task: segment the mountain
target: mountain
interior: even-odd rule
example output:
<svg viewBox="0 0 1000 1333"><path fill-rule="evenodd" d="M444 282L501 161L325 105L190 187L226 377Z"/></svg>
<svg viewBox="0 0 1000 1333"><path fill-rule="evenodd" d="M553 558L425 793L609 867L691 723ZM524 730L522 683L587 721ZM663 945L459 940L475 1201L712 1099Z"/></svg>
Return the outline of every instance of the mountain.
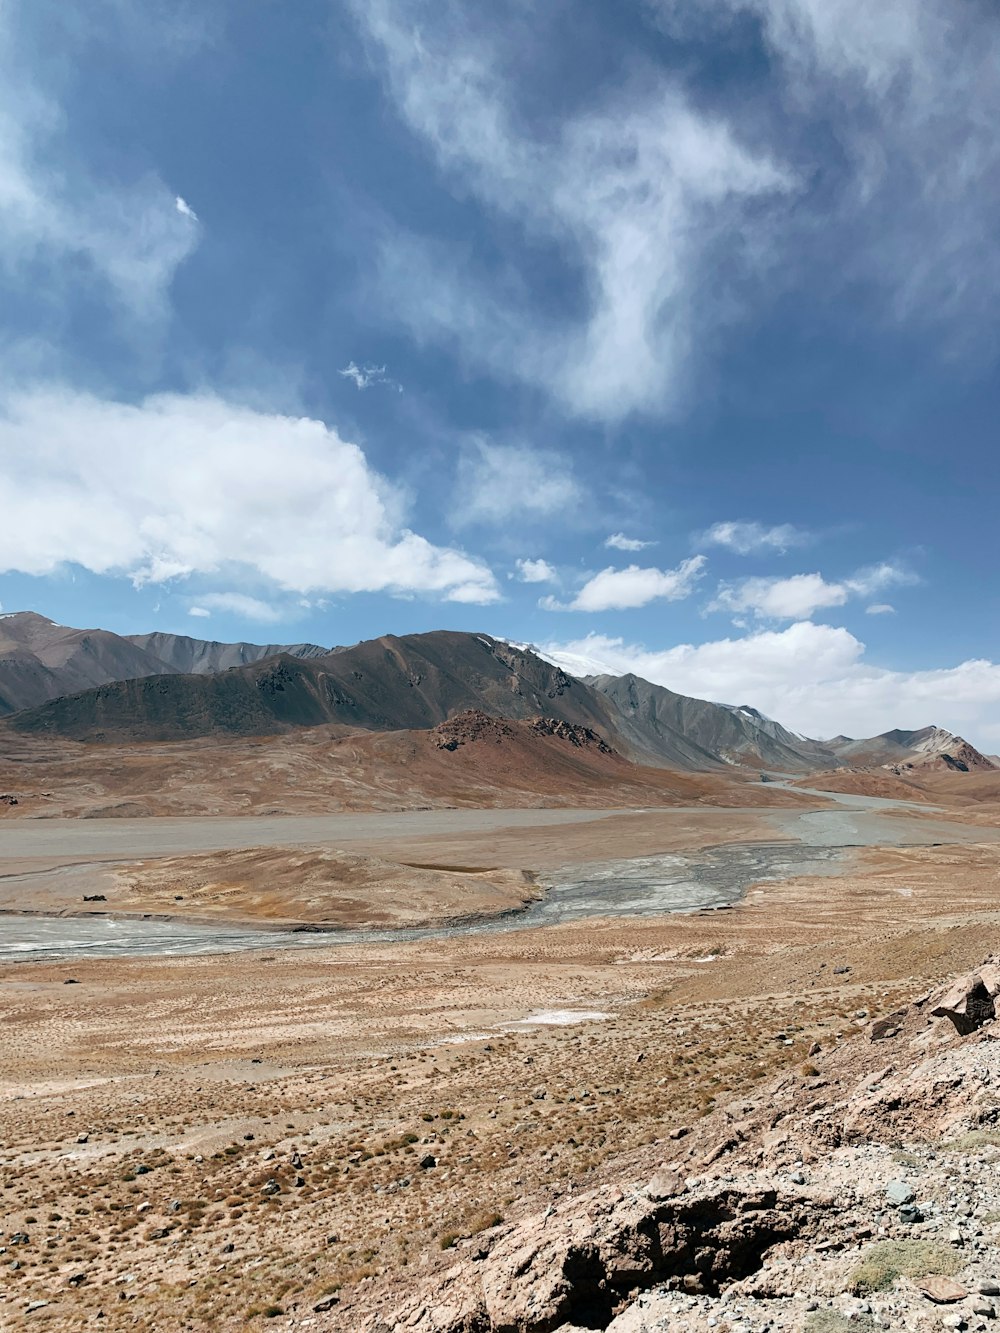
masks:
<svg viewBox="0 0 1000 1333"><path fill-rule="evenodd" d="M960 737L935 726L915 731L894 730L862 741L841 735L823 743L795 734L749 705L735 706L682 696L631 674L573 676L561 662L542 657L531 648L486 635L449 631L380 638L329 651L314 644L278 645L228 644L163 633L121 636L103 630L73 630L30 612L0 616L0 714L11 732L110 742L181 740L212 736L260 736L325 725L353 731L429 730L468 710L521 722L540 716L593 732L625 758L646 765L705 771L735 766L792 774L857 768L993 770L998 766Z"/></svg>
<svg viewBox="0 0 1000 1333"><path fill-rule="evenodd" d="M998 765L989 757L982 754L963 738L935 725L914 731L892 730L870 739L856 740L840 736L826 743L841 764L853 767L887 767L898 773L902 769L925 768L941 768L964 772L996 769Z"/></svg>
<svg viewBox="0 0 1000 1333"><path fill-rule="evenodd" d="M137 676L156 676L171 669L141 646L108 631L96 629L83 630L62 626L34 612L0 615L0 715L31 707L44 701L116 680Z"/></svg>
<svg viewBox="0 0 1000 1333"><path fill-rule="evenodd" d="M211 672L285 653L295 656L311 657L323 655L327 650L307 643L292 646L214 643L167 634L121 636L105 630L69 628L30 611L0 615L0 717L40 705L47 701L112 682L183 672Z"/></svg>
<svg viewBox="0 0 1000 1333"><path fill-rule="evenodd" d="M633 749L647 758L689 768L744 764L797 773L838 766L837 758L821 744L793 734L749 706L736 707L683 696L630 674L622 676L602 675L586 677L587 683L613 703L619 715L619 729L627 736Z"/></svg>
<svg viewBox="0 0 1000 1333"><path fill-rule="evenodd" d="M300 658L313 658L325 656L332 650L308 643L289 645L259 645L245 642L231 643L200 640L186 636L155 632L146 634L125 636L127 640L165 664L169 670L181 674L211 674L284 654Z"/></svg>
<svg viewBox="0 0 1000 1333"><path fill-rule="evenodd" d="M483 635L438 631L399 637L389 635L319 658L295 658L286 654L212 675L162 675L112 682L78 694L58 698L9 718L6 726L21 733L50 734L88 741L170 740L212 735L268 735L294 728L336 723L355 730L431 729L459 712L475 708L500 717L527 719L541 715L615 737L614 706L584 683L531 653Z"/></svg>

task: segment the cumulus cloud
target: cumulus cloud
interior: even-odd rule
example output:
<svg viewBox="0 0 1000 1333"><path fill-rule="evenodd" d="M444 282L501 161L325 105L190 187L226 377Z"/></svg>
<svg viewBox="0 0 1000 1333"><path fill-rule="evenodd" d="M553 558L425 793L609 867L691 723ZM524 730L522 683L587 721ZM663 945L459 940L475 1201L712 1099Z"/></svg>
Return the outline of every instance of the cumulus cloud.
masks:
<svg viewBox="0 0 1000 1333"><path fill-rule="evenodd" d="M0 6L0 266L8 282L30 284L33 295L40 286L50 297L60 297L69 288L95 288L112 299L117 309L141 320L157 319L165 309L168 290L178 267L197 245L200 232L194 212L151 170L139 170L132 177L108 176L89 165L69 136L58 88L40 81L38 61L18 45L17 4Z"/></svg>
<svg viewBox="0 0 1000 1333"><path fill-rule="evenodd" d="M283 591L303 594L387 591L486 603L498 600L499 591L489 567L459 550L436 545L404 526L398 495L369 465L362 451L321 421L262 413L212 395L159 395L133 405L57 388L42 387L10 396L0 408L0 570L46 575L71 562L98 574L124 574L140 584L234 569Z"/></svg>
<svg viewBox="0 0 1000 1333"><path fill-rule="evenodd" d="M459 463L454 511L455 526L463 526L473 523L498 524L514 519L539 519L566 514L576 508L581 498L581 492L567 459L556 452L478 441L462 455Z"/></svg>
<svg viewBox="0 0 1000 1333"><path fill-rule="evenodd" d="M798 732L822 738L844 733L855 737L872 736L894 727L913 729L934 723L964 735L974 743L988 749L1000 740L1000 725L996 720L1000 696L1000 664L985 660L971 660L938 669L909 672L892 670L865 662L865 645L843 628L800 621L780 631L762 630L740 637L658 650L596 633L572 642L545 645L542 653L574 674L633 673L685 695L753 706Z"/></svg>
<svg viewBox="0 0 1000 1333"><path fill-rule="evenodd" d="M346 367L338 371L339 375L352 381L360 392L374 385L383 384L398 392L402 393L402 386L387 375L387 365L366 364L362 367L357 365L352 359Z"/></svg>
<svg viewBox="0 0 1000 1333"><path fill-rule="evenodd" d="M913 575L901 567L887 563L857 571L853 576L838 582L829 582L819 573L798 574L786 578L770 577L752 577L736 582L720 584L716 596L707 606L706 611L724 611L737 615L749 614L766 619L807 619L820 610L844 605L851 597L867 597L887 587L905 585L916 581Z"/></svg>
<svg viewBox="0 0 1000 1333"><path fill-rule="evenodd" d="M811 539L809 534L789 524L767 526L755 521L724 521L713 524L701 537L701 545L725 547L740 555L771 551L783 554L790 548L807 545Z"/></svg>
<svg viewBox="0 0 1000 1333"><path fill-rule="evenodd" d="M197 618L209 618L211 613L208 609L200 606L194 605L189 608L188 613L189 616Z"/></svg>
<svg viewBox="0 0 1000 1333"><path fill-rule="evenodd" d="M589 579L570 602L562 603L550 597L539 603L544 609L593 612L639 608L657 600L676 601L690 596L702 574L705 558L700 555L685 560L674 569L642 568L634 564L624 569L606 568Z"/></svg>
<svg viewBox="0 0 1000 1333"><path fill-rule="evenodd" d="M504 377L515 376L555 394L569 411L608 419L663 407L675 394L710 287L701 282L711 269L711 291L726 280L709 256L717 245L746 256L745 231L790 184L789 173L766 151L752 151L725 121L693 106L676 79L621 81L611 96L595 96L554 127L522 114L516 62L503 44L516 40L536 49L553 39L541 8L527 24L522 7L505 22L484 23L478 6L424 0L353 0L352 7L404 120L429 147L442 171L498 218L515 223L522 236L557 249L582 290L585 314L575 322L559 322L533 301L528 280L501 288L473 277L470 265L455 266L453 248L427 248L415 237L397 238L383 257L382 279L392 307L419 336L443 340ZM524 255L516 247L510 256L515 266Z"/></svg>
<svg viewBox="0 0 1000 1333"><path fill-rule="evenodd" d="M604 542L604 547L627 552L637 552L657 544L653 541L631 538L620 532L611 535Z"/></svg>
<svg viewBox="0 0 1000 1333"><path fill-rule="evenodd" d="M869 605L866 609L866 614L875 616L895 614L895 607L888 603L877 603Z"/></svg>
<svg viewBox="0 0 1000 1333"><path fill-rule="evenodd" d="M558 578L557 572L552 565L543 559L517 559L516 567L520 581L527 583L538 583L555 582Z"/></svg>

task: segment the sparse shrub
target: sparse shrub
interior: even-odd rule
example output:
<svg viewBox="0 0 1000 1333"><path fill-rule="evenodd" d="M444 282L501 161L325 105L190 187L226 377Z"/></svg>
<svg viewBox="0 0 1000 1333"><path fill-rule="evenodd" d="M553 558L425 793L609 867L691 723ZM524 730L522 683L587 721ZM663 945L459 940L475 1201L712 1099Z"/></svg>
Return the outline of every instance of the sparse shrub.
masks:
<svg viewBox="0 0 1000 1333"><path fill-rule="evenodd" d="M950 1247L923 1240L882 1241L869 1249L860 1263L852 1272L849 1282L850 1290L857 1295L868 1294L889 1289L900 1276L919 1277L932 1274L950 1275L958 1271L966 1261L960 1254Z"/></svg>

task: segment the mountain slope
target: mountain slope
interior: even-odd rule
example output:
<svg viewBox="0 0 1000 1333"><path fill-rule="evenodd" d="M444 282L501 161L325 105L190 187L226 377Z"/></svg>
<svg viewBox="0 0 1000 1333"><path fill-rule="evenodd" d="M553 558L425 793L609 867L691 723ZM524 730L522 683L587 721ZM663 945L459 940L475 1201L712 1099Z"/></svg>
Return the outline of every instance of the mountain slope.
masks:
<svg viewBox="0 0 1000 1333"><path fill-rule="evenodd" d="M170 669L144 648L108 631L96 629L76 629L59 625L45 617L29 612L0 616L0 715L36 705L59 696L80 691L118 679L162 674Z"/></svg>
<svg viewBox="0 0 1000 1333"><path fill-rule="evenodd" d="M991 758L982 754L963 738L935 725L914 731L896 729L862 741L839 736L827 744L841 764L854 767L927 768L943 768L962 772L991 770L997 767Z"/></svg>
<svg viewBox="0 0 1000 1333"><path fill-rule="evenodd" d="M224 644L168 634L120 635L101 629L79 629L63 626L31 611L0 615L0 716L38 706L49 700L113 682L183 672L208 673L286 653L294 656L313 657L325 655L327 650L312 644L287 645Z"/></svg>
<svg viewBox="0 0 1000 1333"><path fill-rule="evenodd" d="M337 723L352 729L387 730L431 728L469 707L517 720L542 715L595 730L610 738L615 734L613 706L584 684L532 654L486 636L440 631L403 637L385 636L321 658L299 659L284 655L214 675L172 675L114 682L22 712L6 722L15 731L97 741L185 739L211 735L267 735L294 728Z"/></svg>
<svg viewBox="0 0 1000 1333"><path fill-rule="evenodd" d="M727 764L749 764L796 773L837 766L837 759L826 747L790 732L750 707L734 707L686 697L631 674L623 676L600 675L588 677L586 682L615 705L622 720L620 725L634 747L641 753L685 767L705 768Z"/></svg>
<svg viewBox="0 0 1000 1333"><path fill-rule="evenodd" d="M302 643L291 645L261 645L245 642L229 643L202 640L182 635L155 632L146 634L125 636L130 643L151 654L174 672L181 674L211 674L284 654L295 657L310 658L326 656L330 650L311 643Z"/></svg>

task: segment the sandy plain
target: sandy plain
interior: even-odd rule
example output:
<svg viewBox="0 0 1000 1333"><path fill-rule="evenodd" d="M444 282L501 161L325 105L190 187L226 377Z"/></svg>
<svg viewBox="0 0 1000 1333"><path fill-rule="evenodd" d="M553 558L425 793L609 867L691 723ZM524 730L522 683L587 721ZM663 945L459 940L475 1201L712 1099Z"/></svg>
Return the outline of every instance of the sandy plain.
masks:
<svg viewBox="0 0 1000 1333"><path fill-rule="evenodd" d="M814 1042L827 1046L934 981L980 960L1000 927L1000 847L992 826L966 826L941 845L857 848L834 877L801 877L754 887L734 910L659 917L612 917L502 933L195 957L34 961L0 967L0 1171L2 1175L0 1327L182 1329L264 1327L361 1328L451 1253L472 1250L498 1217L512 1219L571 1191L663 1159L684 1129L725 1098L785 1066L802 1067ZM518 870L785 837L776 811L708 810L614 814L570 823L402 835L338 847L347 854L412 864ZM893 815L919 840L942 831L939 811Z"/></svg>

